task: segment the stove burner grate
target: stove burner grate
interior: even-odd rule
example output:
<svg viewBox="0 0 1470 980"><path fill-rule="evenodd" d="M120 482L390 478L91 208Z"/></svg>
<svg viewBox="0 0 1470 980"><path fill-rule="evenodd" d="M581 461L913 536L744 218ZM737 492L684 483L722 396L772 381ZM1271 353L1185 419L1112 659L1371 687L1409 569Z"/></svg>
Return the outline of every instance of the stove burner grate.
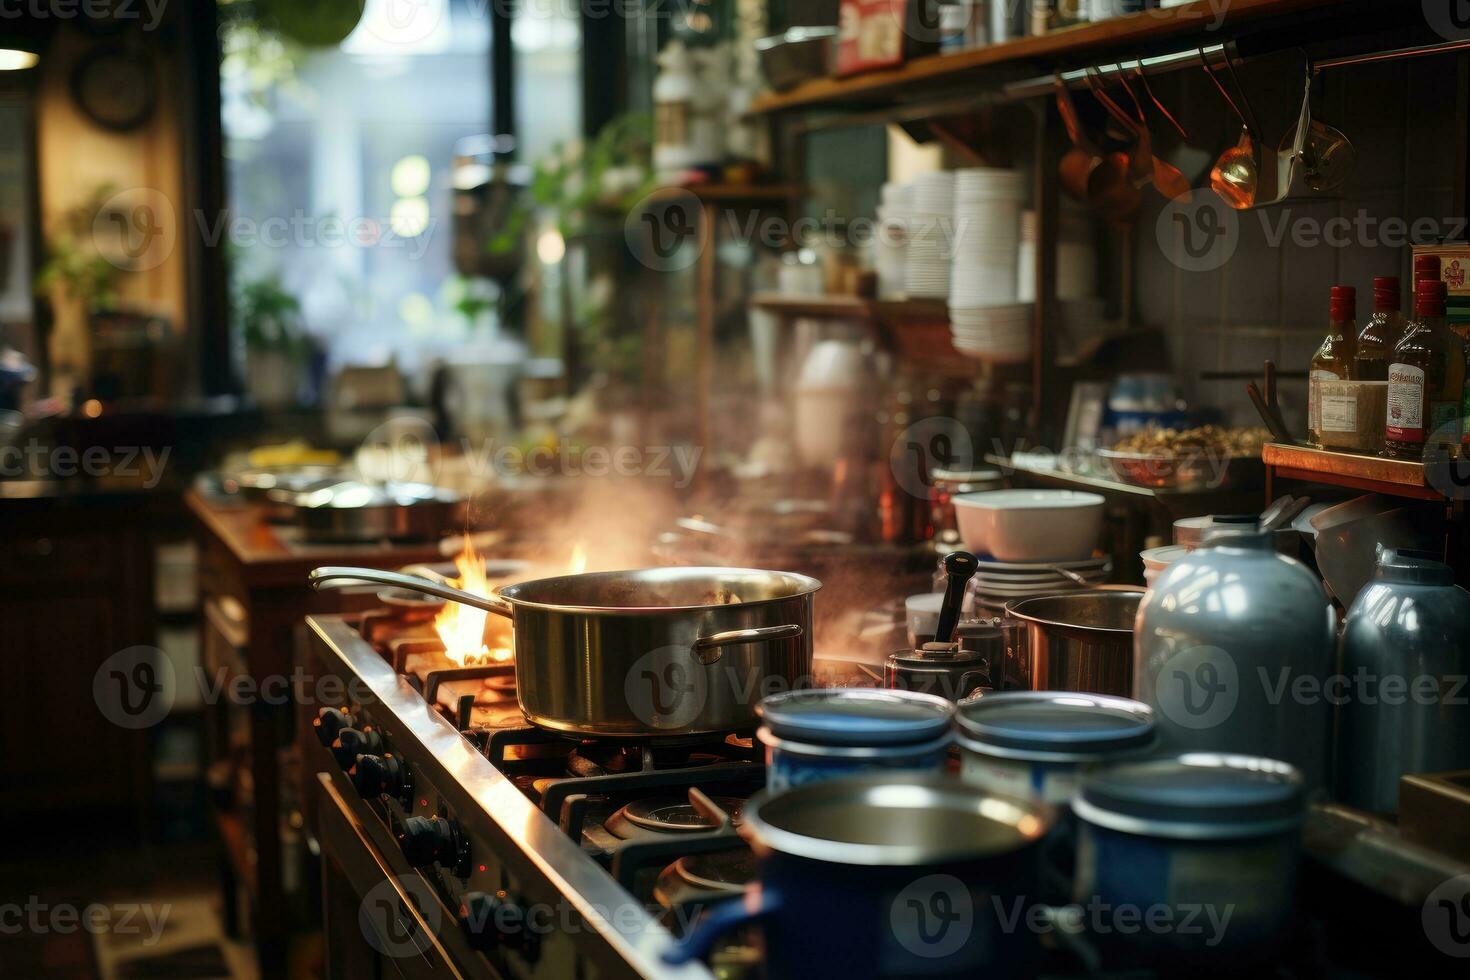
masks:
<svg viewBox="0 0 1470 980"><path fill-rule="evenodd" d="M654 795L633 800L616 811L605 823L606 829L621 840L641 840L675 835L706 832L718 829L721 824L703 814L686 798L679 796ZM744 800L734 797L714 797L713 802L730 817L733 824L738 827Z"/></svg>

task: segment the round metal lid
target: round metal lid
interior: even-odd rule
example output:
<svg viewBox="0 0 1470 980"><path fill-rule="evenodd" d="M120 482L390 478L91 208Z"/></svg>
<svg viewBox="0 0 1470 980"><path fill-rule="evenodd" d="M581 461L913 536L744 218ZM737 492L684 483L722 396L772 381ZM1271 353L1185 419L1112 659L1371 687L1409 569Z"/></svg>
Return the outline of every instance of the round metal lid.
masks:
<svg viewBox="0 0 1470 980"><path fill-rule="evenodd" d="M984 662L985 657L982 652L965 648L963 645L953 644L929 643L918 649L908 648L895 651L889 658L890 664L895 666L921 668L969 668Z"/></svg>
<svg viewBox="0 0 1470 980"><path fill-rule="evenodd" d="M1123 832L1187 839L1223 839L1283 832L1299 826L1304 813L1304 791L1300 772L1285 762L1249 756L1195 753L1174 758L1114 766L1085 783L1074 806L1079 816L1089 822Z"/></svg>
<svg viewBox="0 0 1470 980"><path fill-rule="evenodd" d="M996 692L958 706L957 725L966 736L985 745L999 748L1083 755L1097 755L1146 746L1154 738L1155 724L1152 708L1140 702L1120 697L1081 693L1042 691Z"/></svg>
<svg viewBox="0 0 1470 980"><path fill-rule="evenodd" d="M888 745L924 741L939 737L948 730L954 710L953 703L937 696L909 691L865 688L834 688L786 692L765 698L756 708L757 713L776 736L817 744L846 745Z"/></svg>

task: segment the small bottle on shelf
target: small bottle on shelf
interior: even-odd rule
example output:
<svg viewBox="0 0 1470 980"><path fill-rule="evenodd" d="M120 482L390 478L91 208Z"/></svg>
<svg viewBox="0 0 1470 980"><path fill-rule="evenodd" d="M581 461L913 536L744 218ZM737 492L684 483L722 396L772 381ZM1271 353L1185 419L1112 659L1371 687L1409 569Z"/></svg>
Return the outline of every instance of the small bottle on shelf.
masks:
<svg viewBox="0 0 1470 980"><path fill-rule="evenodd" d="M1312 359L1309 379L1308 440L1320 447L1320 385L1324 381L1352 380L1354 376L1357 330L1355 324L1356 292L1352 286L1332 286L1329 308L1329 332Z"/></svg>
<svg viewBox="0 0 1470 980"><path fill-rule="evenodd" d="M1402 335L1405 319L1401 311L1401 294L1399 278L1395 276L1380 276L1373 279L1373 313L1358 335L1353 380L1368 381L1387 381L1388 369L1394 348Z"/></svg>
<svg viewBox="0 0 1470 980"><path fill-rule="evenodd" d="M1447 288L1441 280L1420 280L1415 287L1415 314L1395 349L1389 370L1385 455L1393 458L1419 460L1428 447L1452 453L1460 441L1460 427L1466 375L1466 355L1464 343L1449 330L1445 314Z"/></svg>

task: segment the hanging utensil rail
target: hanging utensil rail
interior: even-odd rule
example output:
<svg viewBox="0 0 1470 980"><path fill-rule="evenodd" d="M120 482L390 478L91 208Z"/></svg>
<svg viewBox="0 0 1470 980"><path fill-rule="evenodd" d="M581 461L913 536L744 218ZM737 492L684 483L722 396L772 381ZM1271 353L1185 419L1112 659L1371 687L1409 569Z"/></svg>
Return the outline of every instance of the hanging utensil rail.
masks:
<svg viewBox="0 0 1470 980"><path fill-rule="evenodd" d="M1139 59L1130 59L1017 81L1003 86L1006 99L1021 99L1053 93L1058 79L1073 88L1081 88L1093 83L1109 81L1126 73L1143 72L1150 75L1187 68L1222 65L1242 59L1232 42ZM1361 64L1430 56L1470 50L1470 38L1454 41L1320 59L1310 63L1313 72Z"/></svg>

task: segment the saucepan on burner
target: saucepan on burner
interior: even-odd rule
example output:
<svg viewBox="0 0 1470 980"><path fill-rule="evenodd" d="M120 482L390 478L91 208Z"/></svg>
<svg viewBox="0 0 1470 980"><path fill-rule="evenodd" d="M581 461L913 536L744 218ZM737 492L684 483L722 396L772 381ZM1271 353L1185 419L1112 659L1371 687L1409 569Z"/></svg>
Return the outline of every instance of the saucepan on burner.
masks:
<svg viewBox="0 0 1470 980"><path fill-rule="evenodd" d="M365 583L396 586L481 608L512 620L518 702L529 720L544 727L573 734L596 736L665 737L755 729L755 707L764 696L808 683L812 664L812 604L821 582L795 573L723 567L673 567L565 575L502 586L486 597L416 576L365 568L325 567L312 570L309 582L318 589Z"/></svg>
<svg viewBox="0 0 1470 980"><path fill-rule="evenodd" d="M765 939L764 975L771 980L843 980L847 978L980 977L997 980L1036 975L1037 936L1021 924L1037 902L1038 851L1055 820L1055 810L1044 804L981 791L957 781L931 775L883 774L822 781L779 792L766 788L745 804L741 832L757 855L759 881L742 896L712 907L682 942L665 953L665 961L679 966L707 956L721 937L756 922Z"/></svg>

